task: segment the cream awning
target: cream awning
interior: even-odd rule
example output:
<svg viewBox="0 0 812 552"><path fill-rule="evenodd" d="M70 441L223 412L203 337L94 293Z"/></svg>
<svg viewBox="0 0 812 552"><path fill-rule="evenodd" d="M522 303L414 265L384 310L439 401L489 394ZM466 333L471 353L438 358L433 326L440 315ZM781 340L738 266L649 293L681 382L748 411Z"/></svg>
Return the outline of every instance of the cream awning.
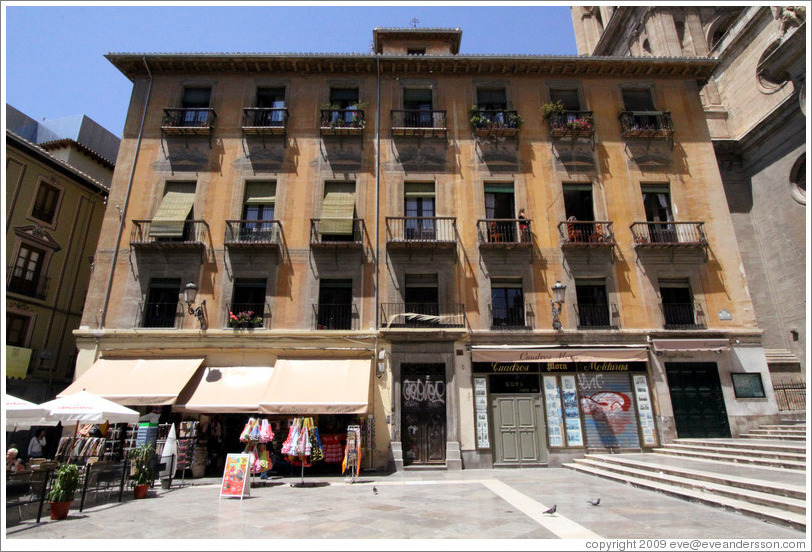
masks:
<svg viewBox="0 0 812 552"><path fill-rule="evenodd" d="M186 192L170 191L165 194L160 205L151 222L149 233L149 237L164 238L178 238L183 236L184 225L187 217L192 209L195 199L195 194Z"/></svg>
<svg viewBox="0 0 812 552"><path fill-rule="evenodd" d="M195 359L99 359L81 376L57 396L62 397L84 390L119 404L139 406L146 405L170 405L175 403L179 394L202 363L202 358Z"/></svg>
<svg viewBox="0 0 812 552"><path fill-rule="evenodd" d="M719 352L730 349L730 342L728 339L652 339L651 341L654 352L701 352L706 351Z"/></svg>
<svg viewBox="0 0 812 552"><path fill-rule="evenodd" d="M367 414L369 406L371 367L371 359L357 360L305 360L279 359L275 367L266 396L260 404L260 412L268 414L296 414L300 415L321 414Z"/></svg>
<svg viewBox="0 0 812 552"><path fill-rule="evenodd" d="M177 407L181 410L205 413L255 413L259 411L259 404L266 395L274 367L206 367L186 399L180 397Z"/></svg>
<svg viewBox="0 0 812 552"><path fill-rule="evenodd" d="M485 349L472 351L472 361L477 362L598 362L602 361L619 362L644 362L648 361L647 349L640 347L628 348L585 348L581 349L571 348L523 349Z"/></svg>

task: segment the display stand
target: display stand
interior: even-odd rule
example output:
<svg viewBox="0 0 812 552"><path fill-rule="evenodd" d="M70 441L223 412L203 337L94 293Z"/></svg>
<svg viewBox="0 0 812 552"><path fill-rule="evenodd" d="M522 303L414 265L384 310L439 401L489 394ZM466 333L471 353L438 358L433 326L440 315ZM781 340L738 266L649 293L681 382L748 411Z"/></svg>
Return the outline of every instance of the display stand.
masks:
<svg viewBox="0 0 812 552"><path fill-rule="evenodd" d="M321 483L311 482L305 482L304 477L304 469L308 456L313 461L323 460L324 456L318 441L318 432L312 418L296 418L291 425L289 436L282 450L283 454L297 458L301 464L301 477L300 482L290 484L291 487L299 488L321 486Z"/></svg>
<svg viewBox="0 0 812 552"><path fill-rule="evenodd" d="M300 482L290 484L291 487L301 488L304 487L314 487L318 485L318 483L310 481L306 482L305 483L304 478L305 456L301 455L299 458L301 462L301 478Z"/></svg>
<svg viewBox="0 0 812 552"><path fill-rule="evenodd" d="M343 464L343 471L345 478L345 482L354 484L360 470L361 452L361 433L360 426L356 425L350 425L347 431L347 442L345 450L345 456Z"/></svg>
<svg viewBox="0 0 812 552"><path fill-rule="evenodd" d="M243 496L250 496L250 455L244 454L228 454L226 460L223 477L221 483L220 498L225 497L238 497L242 500Z"/></svg>

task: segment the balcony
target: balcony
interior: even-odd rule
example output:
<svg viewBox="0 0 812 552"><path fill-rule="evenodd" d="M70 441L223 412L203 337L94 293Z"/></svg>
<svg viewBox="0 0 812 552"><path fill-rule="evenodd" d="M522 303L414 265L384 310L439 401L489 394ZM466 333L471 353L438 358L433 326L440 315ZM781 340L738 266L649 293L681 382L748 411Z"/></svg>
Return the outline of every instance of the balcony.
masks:
<svg viewBox="0 0 812 552"><path fill-rule="evenodd" d="M703 311L698 303L664 303L661 304L664 322L664 328L668 330L701 330L706 329Z"/></svg>
<svg viewBox="0 0 812 552"><path fill-rule="evenodd" d="M236 329L269 329L270 325L270 310L269 305L261 303L233 303L227 305L227 312L224 322L225 327Z"/></svg>
<svg viewBox="0 0 812 552"><path fill-rule="evenodd" d="M355 304L313 304L314 325L314 329L319 330L354 330L358 329L359 321L359 316Z"/></svg>
<svg viewBox="0 0 812 552"><path fill-rule="evenodd" d="M326 220L318 219L311 219L310 224L310 246L320 248L362 248L365 232L365 225L363 219L356 218L352 220L352 226L351 233L343 234L331 233L337 229L329 227L325 224ZM331 219L328 223L332 226L336 219Z"/></svg>
<svg viewBox="0 0 812 552"><path fill-rule="evenodd" d="M567 138L565 137L577 138L581 137L590 138L594 135L594 120L592 111L575 111L570 110L562 111L550 112L547 117L549 135L553 138Z"/></svg>
<svg viewBox="0 0 812 552"><path fill-rule="evenodd" d="M455 249L457 241L456 217L386 217L386 239L388 247L408 249L417 248L432 248Z"/></svg>
<svg viewBox="0 0 812 552"><path fill-rule="evenodd" d="M18 267L9 267L7 271L7 292L26 296L42 300L46 299L50 281L49 277L38 275L36 271L24 270Z"/></svg>
<svg viewBox="0 0 812 552"><path fill-rule="evenodd" d="M391 132L392 136L436 137L441 138L445 138L447 134L447 118L445 110L402 109L402 110L390 110L391 126Z"/></svg>
<svg viewBox="0 0 812 552"><path fill-rule="evenodd" d="M213 130L216 117L215 111L210 108L165 108L160 129L166 134L185 135L210 135Z"/></svg>
<svg viewBox="0 0 812 552"><path fill-rule="evenodd" d="M636 248L705 248L708 244L704 229L704 222L693 221L679 222L668 221L664 222L635 222L630 226Z"/></svg>
<svg viewBox="0 0 812 552"><path fill-rule="evenodd" d="M489 305L490 319L490 330L533 330L533 325L531 319L530 312L526 314L524 306L516 306L510 307L503 305Z"/></svg>
<svg viewBox="0 0 812 552"><path fill-rule="evenodd" d="M153 220L133 220L133 226L131 231L130 246L135 248L144 249L204 249L208 239L209 231L208 222L201 220L187 220L182 223L182 231L178 237L164 237L152 235L153 231Z"/></svg>
<svg viewBox="0 0 812 552"><path fill-rule="evenodd" d="M671 137L674 131L670 112L666 111L623 111L619 116L621 127L621 135L625 138L663 138L667 139Z"/></svg>
<svg viewBox="0 0 812 552"><path fill-rule="evenodd" d="M477 221L478 239L480 247L505 248L510 248L519 246L524 247L530 247L532 244L532 235L531 228L532 220L528 219L481 219Z"/></svg>
<svg viewBox="0 0 812 552"><path fill-rule="evenodd" d="M364 111L360 109L321 109L321 115L320 130L322 136L361 136L363 132L365 125Z"/></svg>
<svg viewBox="0 0 812 552"><path fill-rule="evenodd" d="M224 245L230 248L253 248L258 249L269 248L273 249L278 248L281 235L281 226L279 221L275 220L226 220L226 227Z"/></svg>
<svg viewBox="0 0 812 552"><path fill-rule="evenodd" d="M182 327L183 318L185 313L184 306L181 302L146 302L138 304L138 311L137 328L157 328L174 329Z"/></svg>
<svg viewBox="0 0 812 552"><path fill-rule="evenodd" d="M617 311L614 304L610 305L606 304L576 304L574 307L577 317L578 323L577 330L618 330L617 325L612 324L612 313Z"/></svg>
<svg viewBox="0 0 812 552"><path fill-rule="evenodd" d="M567 248L574 248L605 247L610 248L616 244L611 221L560 221L558 227L562 247Z"/></svg>
<svg viewBox="0 0 812 552"><path fill-rule="evenodd" d="M243 111L242 132L247 135L272 135L283 136L286 134L286 130L288 119L288 112L287 108L253 108L245 107Z"/></svg>
<svg viewBox="0 0 812 552"><path fill-rule="evenodd" d="M453 303L446 304L432 303L381 303L381 329L400 328L423 328L430 329L453 328L464 328L466 324L464 305Z"/></svg>
<svg viewBox="0 0 812 552"><path fill-rule="evenodd" d="M513 110L486 110L474 109L469 112L470 116L470 121L475 133L478 137L510 137L518 135L519 129L523 121L517 111Z"/></svg>

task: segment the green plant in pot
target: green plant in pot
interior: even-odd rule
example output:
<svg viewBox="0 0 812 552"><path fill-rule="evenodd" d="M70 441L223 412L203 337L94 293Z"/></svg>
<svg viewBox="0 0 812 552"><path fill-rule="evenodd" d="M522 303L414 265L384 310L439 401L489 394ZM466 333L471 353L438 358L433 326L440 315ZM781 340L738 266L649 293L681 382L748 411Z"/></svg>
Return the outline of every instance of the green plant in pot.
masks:
<svg viewBox="0 0 812 552"><path fill-rule="evenodd" d="M49 499L51 507L50 518L56 520L63 519L67 517L70 505L79 486L79 467L74 464L60 464L57 468L55 474L49 493Z"/></svg>
<svg viewBox="0 0 812 552"><path fill-rule="evenodd" d="M130 451L129 456L131 464L131 479L134 485L134 494L135 498L145 498L150 485L154 479L154 474L149 465L154 453L154 447L150 442L136 447Z"/></svg>

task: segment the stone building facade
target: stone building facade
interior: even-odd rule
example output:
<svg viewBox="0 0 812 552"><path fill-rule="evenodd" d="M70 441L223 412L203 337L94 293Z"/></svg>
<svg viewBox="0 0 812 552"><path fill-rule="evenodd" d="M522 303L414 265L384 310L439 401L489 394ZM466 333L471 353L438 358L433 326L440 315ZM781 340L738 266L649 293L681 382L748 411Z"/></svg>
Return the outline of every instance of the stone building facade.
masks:
<svg viewBox="0 0 812 552"><path fill-rule="evenodd" d="M700 90L706 119L717 157L757 319L764 332L763 340L774 383L806 378L806 229L806 104L805 87L807 34L805 6L685 7L619 7L572 7L572 13L579 55L648 57L667 56L701 56L719 61Z"/></svg>
<svg viewBox="0 0 812 552"><path fill-rule="evenodd" d="M364 425L365 459L378 468L556 465L587 450L642 450L682 435L735 435L778 416L766 361L710 135L704 121L698 86L717 64L701 58L627 60L584 57L462 55L460 29L375 29L372 54L108 54L108 59L134 83L118 164L106 217L82 327L77 332L77 382L113 396L111 380L99 376L103 362L147 360L157 372L167 359L190 359L189 372L159 399L129 397L131 406L161 404L187 417L231 412L242 421L253 412L276 420L314 414L320 424L356 415ZM201 389L247 371L267 390L238 405L240 391L224 392L207 405L194 402ZM712 383L697 389L697 376Z"/></svg>

